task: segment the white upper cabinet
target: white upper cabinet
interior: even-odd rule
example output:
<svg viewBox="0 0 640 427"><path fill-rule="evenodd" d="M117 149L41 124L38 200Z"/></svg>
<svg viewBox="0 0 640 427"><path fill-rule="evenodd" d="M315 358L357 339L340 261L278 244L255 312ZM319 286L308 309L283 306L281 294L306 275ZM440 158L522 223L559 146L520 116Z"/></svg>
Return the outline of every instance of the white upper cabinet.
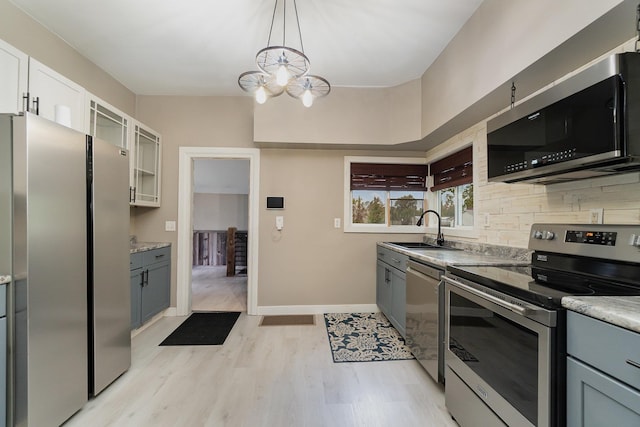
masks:
<svg viewBox="0 0 640 427"><path fill-rule="evenodd" d="M23 98L27 91L28 73L28 56L24 53L3 41L0 41L0 113L18 113L24 111Z"/></svg>
<svg viewBox="0 0 640 427"><path fill-rule="evenodd" d="M85 89L72 81L42 64L33 58L29 58L29 88L30 100L29 111L82 132L86 132L85 123Z"/></svg>
<svg viewBox="0 0 640 427"><path fill-rule="evenodd" d="M130 151L131 167L130 179L131 181L131 197L130 204L136 206L141 206L160 207L161 181L161 137L159 134L138 121L131 120L131 147Z"/></svg>
<svg viewBox="0 0 640 427"><path fill-rule="evenodd" d="M85 119L88 124L88 133L97 138L102 139L114 145L122 148L129 149L129 131L130 117L116 108L107 103L91 93L87 92L88 108L87 107L88 117Z"/></svg>

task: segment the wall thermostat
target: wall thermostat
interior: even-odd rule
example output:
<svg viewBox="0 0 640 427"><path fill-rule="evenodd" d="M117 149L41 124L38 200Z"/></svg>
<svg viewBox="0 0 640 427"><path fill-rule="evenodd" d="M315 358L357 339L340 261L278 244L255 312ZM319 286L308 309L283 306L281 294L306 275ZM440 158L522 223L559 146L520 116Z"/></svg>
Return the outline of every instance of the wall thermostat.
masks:
<svg viewBox="0 0 640 427"><path fill-rule="evenodd" d="M267 209L284 209L284 197L274 197L268 196L267 199Z"/></svg>

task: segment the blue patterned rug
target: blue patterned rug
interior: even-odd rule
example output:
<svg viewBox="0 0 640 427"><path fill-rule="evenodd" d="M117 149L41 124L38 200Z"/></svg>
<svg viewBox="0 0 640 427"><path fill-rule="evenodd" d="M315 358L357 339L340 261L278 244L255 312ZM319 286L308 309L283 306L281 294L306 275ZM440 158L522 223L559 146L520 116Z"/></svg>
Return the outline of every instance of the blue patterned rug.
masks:
<svg viewBox="0 0 640 427"><path fill-rule="evenodd" d="M414 358L401 336L382 313L333 313L324 315L331 350L334 363L398 360L406 360Z"/></svg>

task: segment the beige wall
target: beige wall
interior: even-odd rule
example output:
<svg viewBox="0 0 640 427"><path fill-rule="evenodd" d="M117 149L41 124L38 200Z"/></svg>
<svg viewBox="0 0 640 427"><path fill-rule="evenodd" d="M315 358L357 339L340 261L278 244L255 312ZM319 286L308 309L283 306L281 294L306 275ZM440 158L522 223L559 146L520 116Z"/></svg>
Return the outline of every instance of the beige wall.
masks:
<svg viewBox="0 0 640 427"><path fill-rule="evenodd" d="M397 152L317 150L262 149L261 154L260 192L262 201L269 195L285 196L285 209L281 211L268 211L261 206L259 226L260 230L258 306L287 305L318 305L375 304L375 270L376 262L375 241L421 241L421 235L407 234L344 233L341 229L334 229L334 218L343 218L343 177L344 155L368 155L399 156ZM280 233L274 229L276 215L284 215L284 228Z"/></svg>
<svg viewBox="0 0 640 427"><path fill-rule="evenodd" d="M422 78L423 109L422 114L422 135L428 135L499 87L515 78L519 86L518 74L586 27L623 0L586 1L582 0L553 0L519 1L485 0L433 64L427 69ZM589 50L602 48L596 43L588 43L584 40L584 63L604 52ZM509 104L509 90L504 92L504 106ZM564 59L556 58L555 64L550 64L548 68L554 68ZM607 33L599 33L602 39ZM630 14L629 23L634 23ZM625 37L616 45L629 38ZM522 87L518 95L524 92Z"/></svg>
<svg viewBox="0 0 640 427"><path fill-rule="evenodd" d="M135 94L90 61L81 55L64 41L50 32L17 8L7 0L0 0L0 38L8 43L85 88L92 93L128 114L133 115L135 108Z"/></svg>
<svg viewBox="0 0 640 427"><path fill-rule="evenodd" d="M361 151L273 149L261 149L260 181L258 306L283 305L359 304L375 303L375 242L383 240L422 240L420 235L346 234L333 228L333 218L343 218L343 156L348 155L423 155L423 153ZM187 97L139 96L137 113L141 120L161 133L163 147L162 204L160 208L132 208L136 234L141 241L170 241L173 245L172 268L172 305L175 305L177 233L164 231L164 221L177 219L178 150L180 146L238 147L256 147L252 141L253 119L253 99L245 97ZM285 196L285 211L266 211L265 199L269 195ZM274 229L275 215L284 215L284 229L280 235Z"/></svg>
<svg viewBox="0 0 640 427"><path fill-rule="evenodd" d="M393 88L333 88L330 94L325 98L318 99L311 108L301 108L301 102L285 95L271 99L262 105L255 104L254 115L255 119L254 128L255 141L282 144L316 143L321 144L336 144L366 146L387 145L420 139L421 114L420 79Z"/></svg>
<svg viewBox="0 0 640 427"><path fill-rule="evenodd" d="M176 295L176 261L177 233L164 231L164 221L177 219L178 187L178 154L180 146L199 147L253 147L252 135L253 125L252 111L253 107L253 99L246 97L181 97L159 96L138 96L136 117L162 134L162 202L160 208L131 208L132 225L139 241L162 241L172 243L172 279L171 304L175 307Z"/></svg>
<svg viewBox="0 0 640 427"><path fill-rule="evenodd" d="M239 230L248 231L248 196L245 194L222 194L194 193L193 198L193 230L226 230L230 227L234 227Z"/></svg>

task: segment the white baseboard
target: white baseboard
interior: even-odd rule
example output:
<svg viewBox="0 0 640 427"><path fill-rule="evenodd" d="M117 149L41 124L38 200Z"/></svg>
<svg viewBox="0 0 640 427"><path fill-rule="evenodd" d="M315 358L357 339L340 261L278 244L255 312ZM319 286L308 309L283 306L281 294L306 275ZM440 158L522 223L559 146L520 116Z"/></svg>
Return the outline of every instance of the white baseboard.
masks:
<svg viewBox="0 0 640 427"><path fill-rule="evenodd" d="M177 308L175 307L169 307L164 311L163 316L169 317L173 317L177 316Z"/></svg>
<svg viewBox="0 0 640 427"><path fill-rule="evenodd" d="M342 313L376 312L380 311L376 304L357 304L353 305L308 305L286 306L257 306L256 315L281 315L304 314Z"/></svg>
<svg viewBox="0 0 640 427"><path fill-rule="evenodd" d="M167 316L168 317L177 315L176 307L169 307L162 312L158 313L145 323L137 329L131 331L131 339L137 335L152 325L163 317Z"/></svg>

